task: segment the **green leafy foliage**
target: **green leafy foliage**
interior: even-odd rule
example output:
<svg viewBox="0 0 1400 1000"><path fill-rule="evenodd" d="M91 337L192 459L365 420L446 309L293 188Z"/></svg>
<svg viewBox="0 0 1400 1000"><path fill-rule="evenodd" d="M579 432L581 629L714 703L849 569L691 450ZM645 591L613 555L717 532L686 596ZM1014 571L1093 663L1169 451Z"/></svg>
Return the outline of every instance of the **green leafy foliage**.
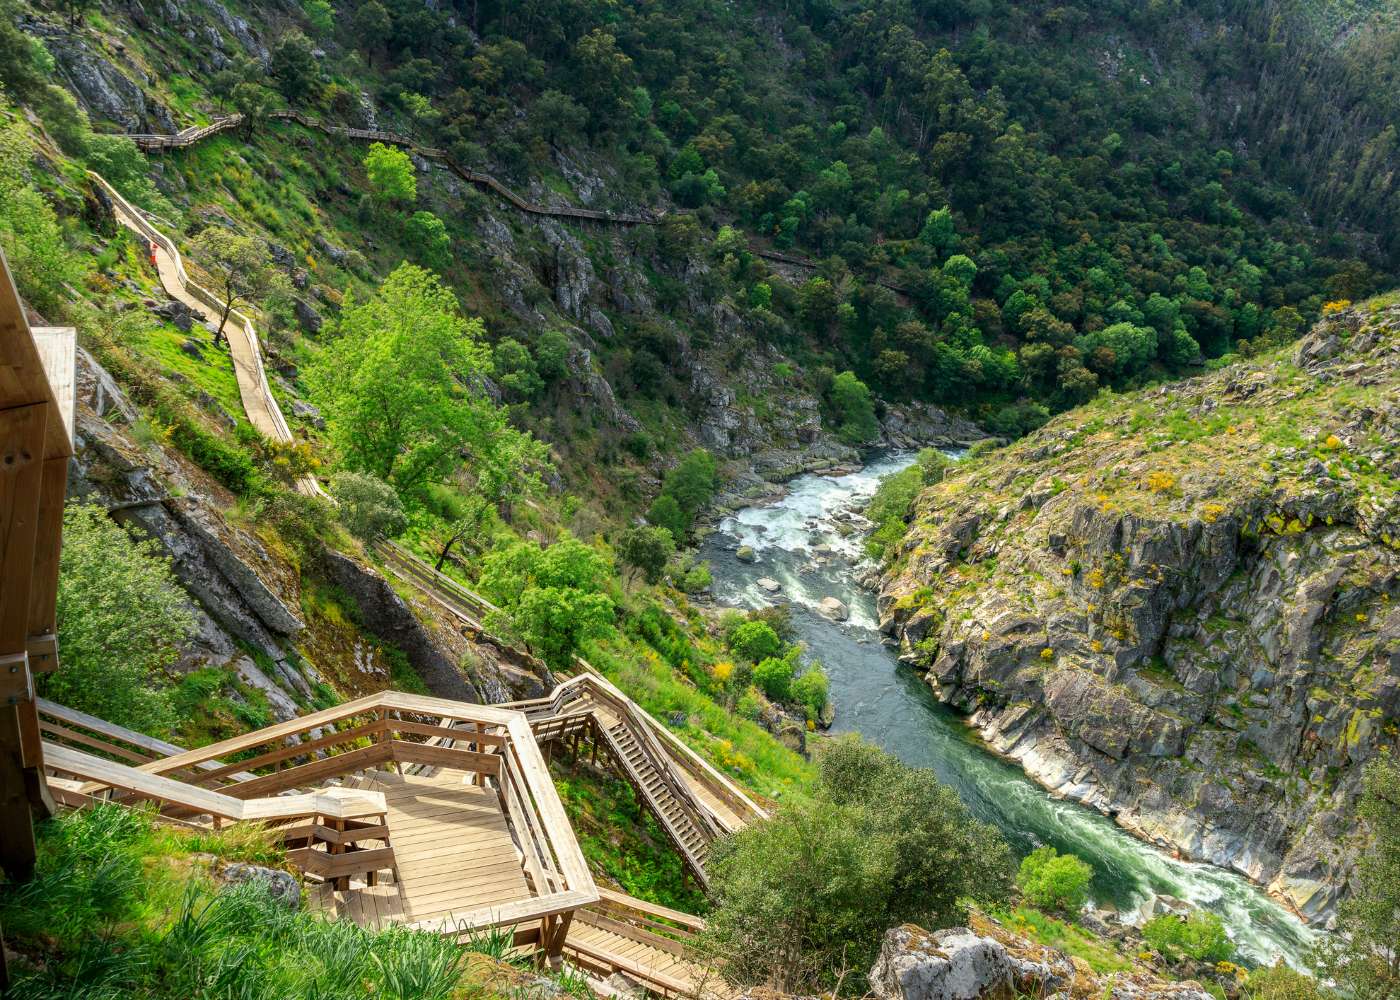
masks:
<svg viewBox="0 0 1400 1000"><path fill-rule="evenodd" d="M785 647L783 641L769 623L759 620L752 620L740 624L732 631L727 640L730 649L751 662L755 662L780 655Z"/></svg>
<svg viewBox="0 0 1400 1000"><path fill-rule="evenodd" d="M672 534L664 528L636 526L624 530L618 539L616 547L619 556L623 563L640 573L649 584L656 584L660 579L675 550Z"/></svg>
<svg viewBox="0 0 1400 1000"><path fill-rule="evenodd" d="M1016 880L1018 888L1027 900L1037 907L1053 912L1074 914L1083 908L1088 898L1088 889L1093 873L1093 867L1073 854L1059 854L1052 846L1044 845L1034 850L1022 860Z"/></svg>
<svg viewBox="0 0 1400 1000"><path fill-rule="evenodd" d="M1143 937L1151 948L1168 959L1184 957L1199 961L1221 962L1233 959L1235 952L1234 944L1227 935L1219 917L1206 911L1197 910L1184 918L1171 914L1161 914L1148 921L1142 928Z"/></svg>
<svg viewBox="0 0 1400 1000"><path fill-rule="evenodd" d="M49 310L58 308L65 298L65 286L79 280L82 268L66 244L63 231L52 205L27 179L35 152L33 142L18 123L0 125L0 244L21 291L37 308ZM4 51L3 37L5 30L14 30L7 25L0 29L0 59Z"/></svg>
<svg viewBox="0 0 1400 1000"><path fill-rule="evenodd" d="M511 542L494 549L484 560L480 586L484 594L503 609L500 615L493 616L494 623L519 636L553 668L566 668L583 642L611 634L615 604L604 591L614 572L610 563L597 549L569 536L545 549L530 542Z"/></svg>
<svg viewBox="0 0 1400 1000"><path fill-rule="evenodd" d="M441 271L451 263L451 242L444 223L433 213L421 210L414 213L405 224L405 240L419 262L426 267Z"/></svg>
<svg viewBox="0 0 1400 1000"><path fill-rule="evenodd" d="M341 521L354 536L365 542L394 537L403 532L408 525L402 502L393 486L368 474L346 470L337 473L332 480L331 491L337 502L337 512Z"/></svg>
<svg viewBox="0 0 1400 1000"><path fill-rule="evenodd" d="M770 656L756 662L753 671L753 682L771 699L781 702L788 701L792 695L792 684L795 672L795 664L788 659Z"/></svg>
<svg viewBox="0 0 1400 1000"><path fill-rule="evenodd" d="M875 415L873 401L868 387L850 371L837 374L833 380L828 394L838 436L847 444L860 445L873 441L880 431Z"/></svg>
<svg viewBox="0 0 1400 1000"><path fill-rule="evenodd" d="M829 678L819 664L809 664L791 684L791 699L806 709L809 720L816 720L827 703L829 694Z"/></svg>
<svg viewBox="0 0 1400 1000"><path fill-rule="evenodd" d="M953 791L939 784L930 771L911 769L883 751L850 737L831 742L818 757L819 777L810 800L785 802L769 821L748 827L715 845L709 866L714 902L703 941L705 951L726 961L726 977L739 984L769 984L786 993L809 993L832 987L840 971L869 969L885 928L906 921L934 927L950 926L965 918L963 900L998 901L1010 890L1010 853L995 831L973 819ZM864 984L858 971L845 979L845 987L858 994Z"/></svg>
<svg viewBox="0 0 1400 1000"><path fill-rule="evenodd" d="M42 964L21 960L10 964L14 997L138 997L161 1000L234 995L249 1000L280 1000L293 996L348 1000L370 994L390 1000L444 1000L461 995L493 996L488 984L471 977L467 952L450 937L396 927L376 933L347 921L331 921L291 907L273 895L265 880L216 887L194 855L275 865L283 863L256 828L193 834L153 827L149 813L100 803L92 808L62 814L38 826L39 859L34 880L0 887L0 912L9 942L30 955L42 950Z"/></svg>
<svg viewBox="0 0 1400 1000"><path fill-rule="evenodd" d="M720 485L717 462L710 453L701 448L688 453L665 475L661 492L648 511L647 521L671 532L678 546L683 545L696 516L713 497Z"/></svg>
<svg viewBox="0 0 1400 1000"><path fill-rule="evenodd" d="M1244 988L1244 995L1250 1000L1326 1000L1335 996L1331 991L1321 986L1315 978L1292 968L1281 960L1272 967L1257 969L1250 973Z"/></svg>
<svg viewBox="0 0 1400 1000"><path fill-rule="evenodd" d="M57 609L58 634L63 656L63 670L41 675L40 690L49 698L120 725L150 733L166 733L175 721L165 670L176 661L179 648L193 633L195 621L188 601L154 540L137 540L96 506L71 503L65 511Z"/></svg>
<svg viewBox="0 0 1400 1000"><path fill-rule="evenodd" d="M191 257L214 281L213 291L221 303L220 316L214 339L217 344L223 335L230 313L239 301L254 301L269 293L275 286L281 284L281 277L273 270L266 245L256 238L236 233L218 226L207 226L191 242Z"/></svg>
<svg viewBox="0 0 1400 1000"><path fill-rule="evenodd" d="M362 303L348 296L334 338L306 374L325 411L330 436L348 470L367 473L393 485L406 503L419 503L427 486L447 480L469 454L483 493L502 503L528 486L527 471L544 456L537 442L508 425L505 412L485 395L479 378L491 372L479 320L462 318L453 294L431 273L404 263L385 280L376 295Z"/></svg>
<svg viewBox="0 0 1400 1000"><path fill-rule="evenodd" d="M374 142L363 160L370 188L375 198L381 204L410 203L417 199L417 180L411 157L401 149L378 142Z"/></svg>

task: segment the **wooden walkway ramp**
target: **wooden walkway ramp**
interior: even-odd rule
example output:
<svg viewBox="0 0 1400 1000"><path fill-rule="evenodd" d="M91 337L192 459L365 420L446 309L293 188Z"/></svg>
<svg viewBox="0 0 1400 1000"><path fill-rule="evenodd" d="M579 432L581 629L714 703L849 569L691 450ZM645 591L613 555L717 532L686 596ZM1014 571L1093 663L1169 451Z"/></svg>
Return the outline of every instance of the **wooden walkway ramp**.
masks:
<svg viewBox="0 0 1400 1000"><path fill-rule="evenodd" d="M496 911L531 894L525 877L523 853L514 844L509 824L493 791L470 782L471 774L441 768L434 776L413 776L374 770L347 782L347 787L381 794L387 811L386 822L394 856L394 871L370 886L353 882L343 891L330 882L323 883L310 895L312 905L330 915L376 929L391 923L418 925L459 921L468 926L479 924L481 913Z"/></svg>

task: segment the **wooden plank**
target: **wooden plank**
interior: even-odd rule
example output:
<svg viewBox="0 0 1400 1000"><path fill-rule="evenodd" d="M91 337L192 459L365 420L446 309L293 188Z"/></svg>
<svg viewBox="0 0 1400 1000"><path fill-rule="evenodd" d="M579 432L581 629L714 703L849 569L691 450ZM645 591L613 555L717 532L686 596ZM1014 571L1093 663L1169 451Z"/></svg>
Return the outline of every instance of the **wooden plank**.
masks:
<svg viewBox="0 0 1400 1000"><path fill-rule="evenodd" d="M385 724L388 731L448 739L458 742L474 743L484 746L501 746L508 742L507 736L481 733L455 728L416 722L408 720L388 719Z"/></svg>
<svg viewBox="0 0 1400 1000"><path fill-rule="evenodd" d="M38 517L43 481L42 475L44 438L49 412L47 402L0 409L0 584L0 656L25 653L39 521Z"/></svg>
<svg viewBox="0 0 1400 1000"><path fill-rule="evenodd" d="M394 853L391 848L381 848L334 855L310 848L302 848L286 852L288 860L304 871L329 879L376 871L394 866Z"/></svg>
<svg viewBox="0 0 1400 1000"><path fill-rule="evenodd" d="M104 753L123 758L135 765L150 759L136 752L51 722L45 722L41 715L40 726L42 732L71 742L75 742Z"/></svg>
<svg viewBox="0 0 1400 1000"><path fill-rule="evenodd" d="M602 901L675 922L697 931L704 930L706 925L703 918L672 909L599 886L598 892Z"/></svg>
<svg viewBox="0 0 1400 1000"><path fill-rule="evenodd" d="M59 771L75 775L91 783L83 789L90 792L93 785L124 790L146 797L176 804L226 819L241 819L244 803L231 797L102 759L59 744L44 742L44 764Z"/></svg>
<svg viewBox="0 0 1400 1000"><path fill-rule="evenodd" d="M227 794L242 799L257 797L272 792L311 785L328 778L385 763L392 759L388 747L381 743L302 764L270 775L257 777L224 787ZM142 771L151 766L144 765Z"/></svg>
<svg viewBox="0 0 1400 1000"><path fill-rule="evenodd" d="M179 770L219 757L253 748L316 728L320 728L367 712L379 707L380 694L371 694L329 709L316 712L231 738L194 750L189 750L143 766L142 769L153 773L166 773Z"/></svg>
<svg viewBox="0 0 1400 1000"><path fill-rule="evenodd" d="M72 453L72 447L76 401L76 330L72 327L33 327L31 331L39 356L41 365L47 378L53 398L62 419L68 445L68 454Z"/></svg>
<svg viewBox="0 0 1400 1000"><path fill-rule="evenodd" d="M382 720L332 733L314 740L280 747L257 756L200 773L194 780L202 784L237 774L241 771L251 772L259 768L329 747L351 742L384 732Z"/></svg>
<svg viewBox="0 0 1400 1000"><path fill-rule="evenodd" d="M500 773L501 760L500 755L481 753L394 739L387 742L392 752L392 759L401 763L416 763L473 772L493 777Z"/></svg>
<svg viewBox="0 0 1400 1000"><path fill-rule="evenodd" d="M512 740L510 751L520 764L525 786L544 825L544 831L552 846L570 890L581 892L596 900L597 894L592 877L537 745L532 737L528 722L523 715L515 714L508 725Z"/></svg>

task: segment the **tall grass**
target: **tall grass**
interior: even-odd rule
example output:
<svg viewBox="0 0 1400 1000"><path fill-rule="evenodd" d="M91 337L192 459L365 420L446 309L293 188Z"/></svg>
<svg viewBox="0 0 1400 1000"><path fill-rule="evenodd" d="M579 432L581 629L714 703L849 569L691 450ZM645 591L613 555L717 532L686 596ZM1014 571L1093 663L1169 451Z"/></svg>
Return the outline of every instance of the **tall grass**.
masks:
<svg viewBox="0 0 1400 1000"><path fill-rule="evenodd" d="M490 989L462 982L466 952L449 937L394 928L374 933L347 922L333 922L288 906L259 881L219 886L206 874L192 852L210 850L223 855L268 857L256 838L190 837L155 827L150 814L102 804L81 812L64 814L39 826L40 854L35 877L28 884L0 886L0 913L9 943L24 957L15 964L16 982L7 1000L136 998L140 1000L359 1000L367 996L389 1000L448 1000L470 985L473 996L491 995Z"/></svg>

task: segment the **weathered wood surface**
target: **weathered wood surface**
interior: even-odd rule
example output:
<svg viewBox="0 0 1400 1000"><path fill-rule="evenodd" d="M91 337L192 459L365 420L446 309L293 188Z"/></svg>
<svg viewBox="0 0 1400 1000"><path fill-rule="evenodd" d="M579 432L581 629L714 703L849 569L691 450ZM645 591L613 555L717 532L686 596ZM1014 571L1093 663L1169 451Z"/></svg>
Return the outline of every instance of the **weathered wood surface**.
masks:
<svg viewBox="0 0 1400 1000"><path fill-rule="evenodd" d="M41 331L37 336L31 329L4 255L0 252L0 866L12 880L25 880L32 872L37 850L30 816L52 813L55 804L43 774L43 747L35 702L34 673L53 670L57 662L55 607L67 465L72 452L73 370L74 333L69 329ZM4 961L0 956L0 979L4 979Z"/></svg>
<svg viewBox="0 0 1400 1000"><path fill-rule="evenodd" d="M526 882L521 859L495 792L466 782L466 773L443 771L431 778L375 771L356 781L356 786L383 795L397 876L376 886L353 887L341 893L319 889L313 902L329 914L374 928L393 923L414 924L469 915L529 899L533 894Z"/></svg>
<svg viewBox="0 0 1400 1000"><path fill-rule="evenodd" d="M341 819L382 816L386 809L383 795L340 788L328 788L305 794L249 799L240 799L111 761L60 744L45 742L45 767L87 782L82 789L90 794L93 786L122 790L140 798L181 806L198 814L205 814L229 821L266 821L319 815Z"/></svg>

